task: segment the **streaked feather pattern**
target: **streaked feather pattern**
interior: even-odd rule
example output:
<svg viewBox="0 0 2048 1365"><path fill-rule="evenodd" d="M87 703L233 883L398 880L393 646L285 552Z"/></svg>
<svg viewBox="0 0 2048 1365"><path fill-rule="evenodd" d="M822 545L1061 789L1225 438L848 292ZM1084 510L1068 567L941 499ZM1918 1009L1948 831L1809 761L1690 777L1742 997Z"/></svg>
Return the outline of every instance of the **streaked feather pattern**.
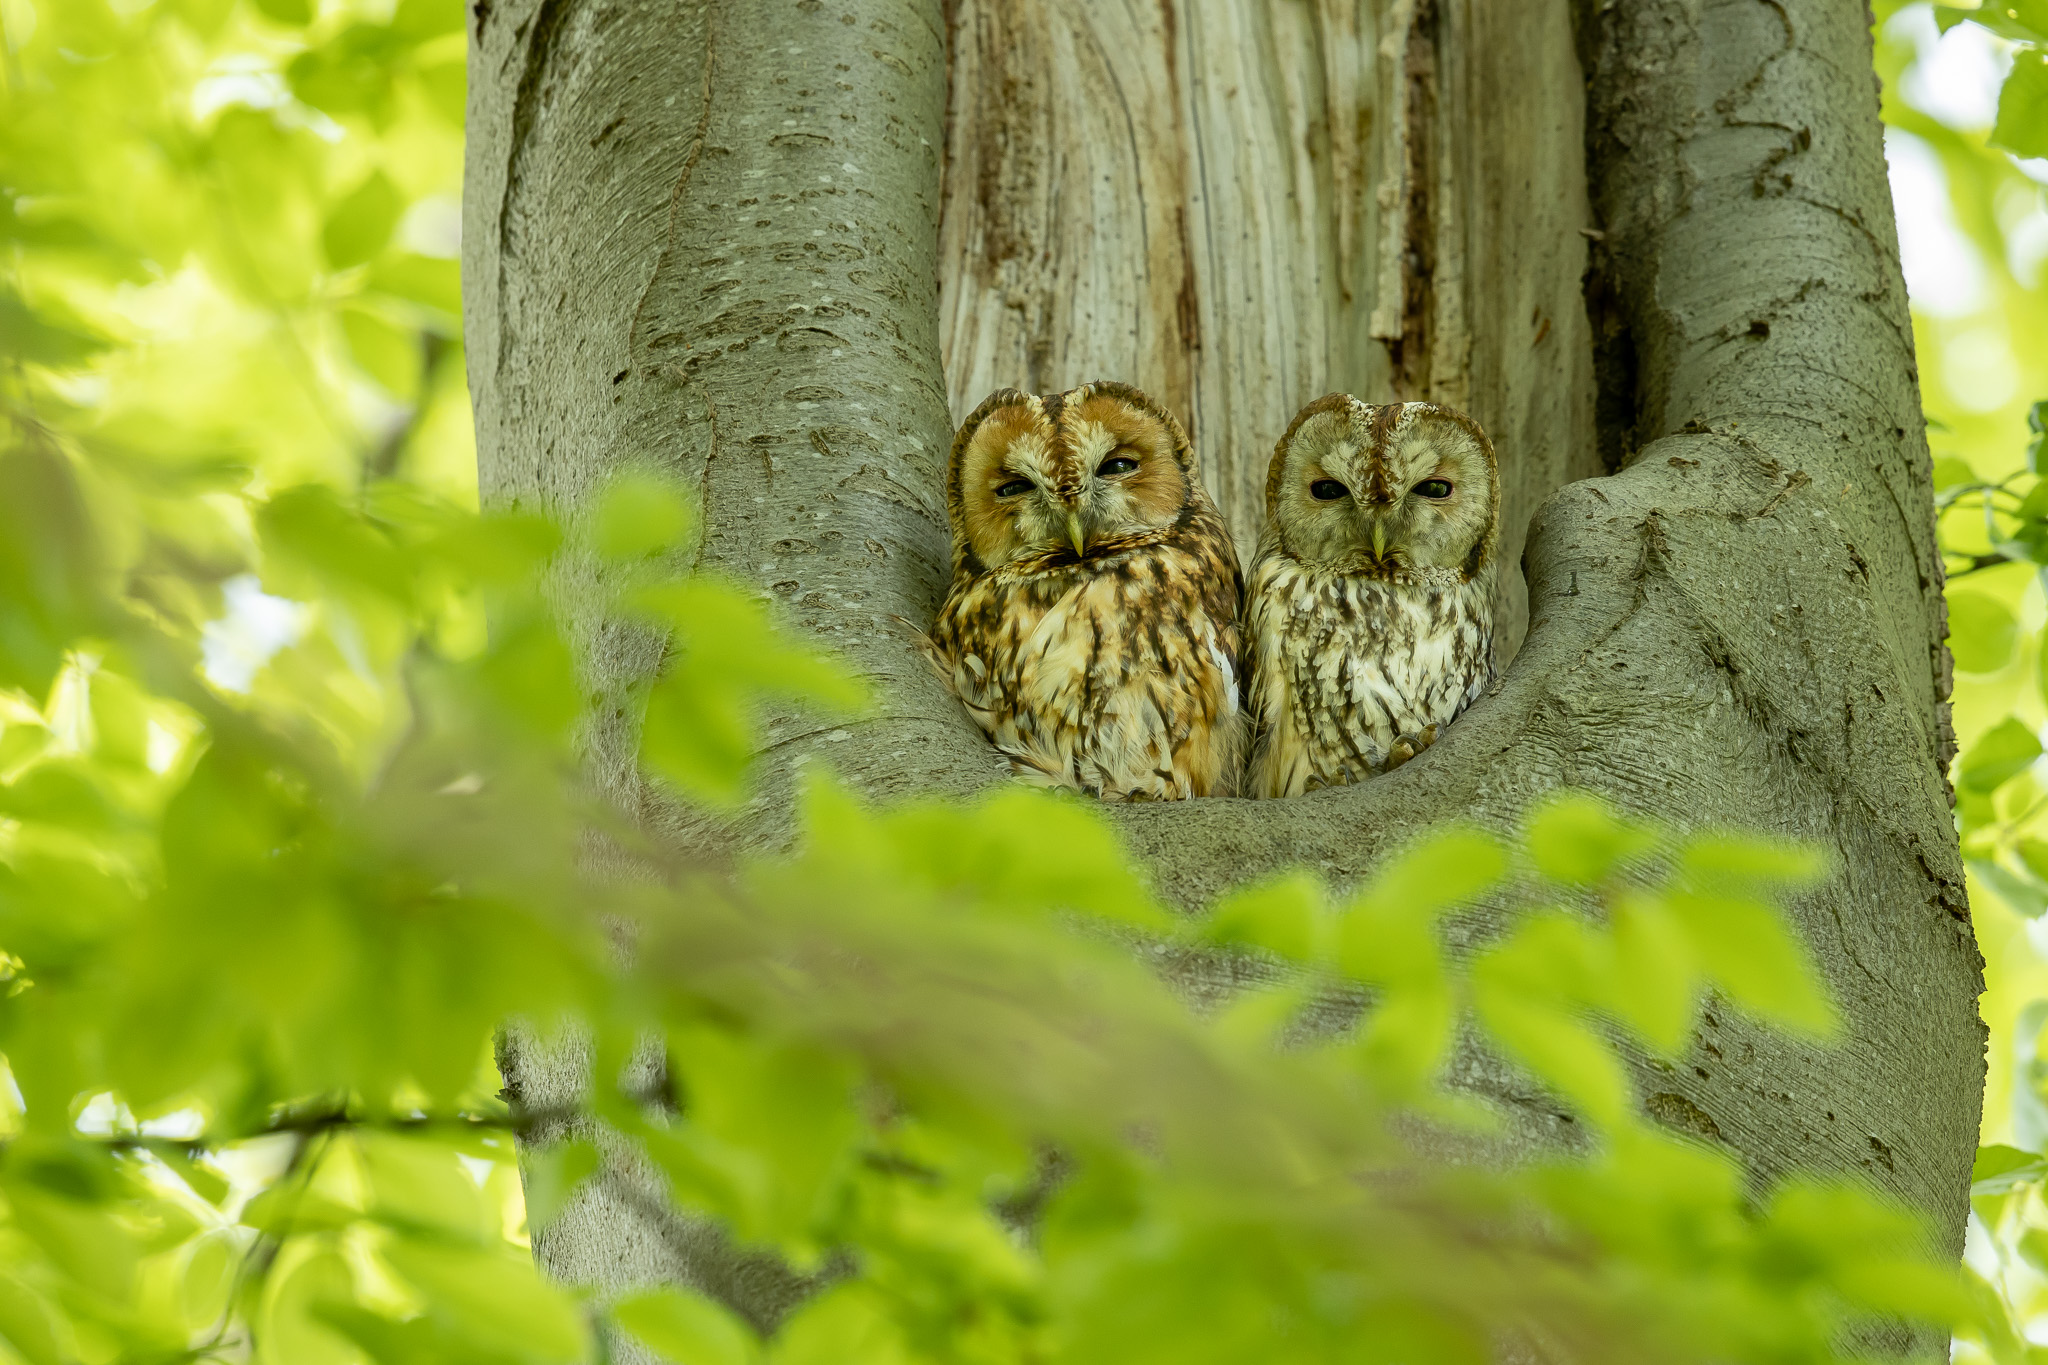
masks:
<svg viewBox="0 0 2048 1365"><path fill-rule="evenodd" d="M955 445L949 491L955 542L955 580L929 635L934 657L975 722L1024 777L1113 799L1174 799L1229 793L1241 760L1239 572L1226 528L1200 483L1191 448L1176 422L1137 390L1099 383L1043 398L1007 390L991 397L964 425ZM1116 483L1095 473L1118 451L1140 465ZM1082 553L1056 539L1070 509L1087 541ZM1005 488L1032 481L1033 491L998 501L980 487Z"/></svg>
<svg viewBox="0 0 2048 1365"><path fill-rule="evenodd" d="M1331 395L1303 409L1276 448L1267 483L1268 520L1246 589L1248 703L1257 734L1247 786L1253 796L1278 797L1365 780L1401 763L1429 744L1481 695L1493 675L1493 551L1497 530L1498 477L1491 445L1471 418L1431 404L1366 405L1346 395Z"/></svg>

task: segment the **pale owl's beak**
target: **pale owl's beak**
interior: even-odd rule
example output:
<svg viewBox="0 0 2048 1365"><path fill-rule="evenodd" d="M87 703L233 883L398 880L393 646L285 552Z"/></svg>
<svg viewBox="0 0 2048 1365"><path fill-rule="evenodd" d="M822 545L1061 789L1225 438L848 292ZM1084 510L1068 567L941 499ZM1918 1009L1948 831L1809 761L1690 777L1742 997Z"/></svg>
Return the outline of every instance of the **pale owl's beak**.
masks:
<svg viewBox="0 0 2048 1365"><path fill-rule="evenodd" d="M1067 513L1066 524L1069 539L1077 556L1085 556L1085 544L1081 520L1077 510L1069 509Z"/></svg>
<svg viewBox="0 0 2048 1365"><path fill-rule="evenodd" d="M1384 523L1375 517L1372 527L1372 539L1374 558L1383 561L1385 557L1385 543L1386 535Z"/></svg>

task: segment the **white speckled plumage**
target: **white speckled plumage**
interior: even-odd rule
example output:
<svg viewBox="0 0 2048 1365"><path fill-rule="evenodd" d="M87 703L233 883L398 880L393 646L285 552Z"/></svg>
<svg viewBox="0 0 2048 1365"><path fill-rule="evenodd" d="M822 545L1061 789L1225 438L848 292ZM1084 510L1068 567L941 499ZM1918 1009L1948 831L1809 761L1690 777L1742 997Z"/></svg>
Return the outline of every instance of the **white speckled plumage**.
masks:
<svg viewBox="0 0 2048 1365"><path fill-rule="evenodd" d="M1413 757L1480 695L1492 676L1492 610L1498 483L1493 453L1482 431L1465 415L1428 403L1368 405L1346 395L1331 395L1302 410L1276 448L1267 484L1268 520L1246 589L1250 710L1258 731L1248 787L1253 795L1275 797L1364 780Z"/></svg>

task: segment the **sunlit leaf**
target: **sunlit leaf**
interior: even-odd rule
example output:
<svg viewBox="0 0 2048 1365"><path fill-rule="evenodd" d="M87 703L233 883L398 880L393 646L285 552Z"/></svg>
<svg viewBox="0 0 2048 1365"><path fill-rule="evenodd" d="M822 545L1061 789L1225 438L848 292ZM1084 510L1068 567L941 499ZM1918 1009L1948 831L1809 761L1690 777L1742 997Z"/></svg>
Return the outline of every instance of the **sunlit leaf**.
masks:
<svg viewBox="0 0 2048 1365"><path fill-rule="evenodd" d="M1968 463L1954 456L1940 456L1933 461L1933 483L1937 493L1978 482L1977 476Z"/></svg>
<svg viewBox="0 0 2048 1365"><path fill-rule="evenodd" d="M315 10L313 0L254 0L257 9L267 17L279 23L301 28L312 21Z"/></svg>
<svg viewBox="0 0 2048 1365"><path fill-rule="evenodd" d="M2018 1186L2035 1182L2048 1175L2048 1163L2038 1154L1999 1144L1991 1144L1978 1147L1971 1177L1972 1195L2004 1193Z"/></svg>
<svg viewBox="0 0 2048 1365"><path fill-rule="evenodd" d="M629 470L612 479L600 496L592 514L593 545L601 556L614 561L636 560L680 546L691 533L694 521L692 509L673 481L646 471Z"/></svg>
<svg viewBox="0 0 2048 1365"><path fill-rule="evenodd" d="M2023 46L2013 54L2013 67L2000 88L1997 121L1991 136L1991 142L2024 157L2048 156L2048 52Z"/></svg>
<svg viewBox="0 0 2048 1365"><path fill-rule="evenodd" d="M2029 918L2037 918L2048 911L2048 880L2030 871L2024 873L2008 869L1992 859L1976 858L1965 860L1970 872L2016 913Z"/></svg>
<svg viewBox="0 0 2048 1365"><path fill-rule="evenodd" d="M543 1230L558 1218L584 1181L601 1167L601 1155L593 1143L581 1139L561 1142L542 1148L530 1148L525 1158L524 1192L528 1225L536 1231Z"/></svg>
<svg viewBox="0 0 2048 1365"><path fill-rule="evenodd" d="M1667 900L1706 975L1730 998L1784 1027L1824 1036L1836 1028L1837 1019L1804 948L1779 912L1763 902L1742 897L1678 892Z"/></svg>
<svg viewBox="0 0 2048 1365"><path fill-rule="evenodd" d="M391 22L391 29L397 36L412 42L421 42L446 34L460 32L464 25L464 0L399 0Z"/></svg>
<svg viewBox="0 0 2048 1365"><path fill-rule="evenodd" d="M336 269L345 269L368 261L380 254L390 239L406 207L405 198L380 170L369 175L359 186L339 201L328 215L321 238L329 264Z"/></svg>
<svg viewBox="0 0 2048 1365"><path fill-rule="evenodd" d="M2042 753L2041 743L2034 731L2015 717L2008 717L1981 736L1962 756L1958 770L1958 787L1977 793L1991 793L2008 780L2031 767Z"/></svg>
<svg viewBox="0 0 2048 1365"><path fill-rule="evenodd" d="M105 341L81 329L34 310L15 293L0 289L0 352L27 362L51 366L73 366L105 347Z"/></svg>
<svg viewBox="0 0 2048 1365"><path fill-rule="evenodd" d="M1531 857L1545 876L1571 885L1591 885L1610 875L1617 866L1655 846L1655 832L1625 820L1598 798L1584 793L1566 793L1539 803L1526 818L1525 834Z"/></svg>
<svg viewBox="0 0 2048 1365"><path fill-rule="evenodd" d="M1233 892L1220 901L1203 927L1204 936L1215 942L1257 947L1298 962L1313 962L1324 956L1328 927L1321 884L1309 873L1298 871L1267 882Z"/></svg>
<svg viewBox="0 0 2048 1365"><path fill-rule="evenodd" d="M1967 672L1985 673L2000 669L2010 660L2018 632L2017 622L2004 604L1984 594L1966 589L1959 589L1948 592L1950 647L1957 668Z"/></svg>
<svg viewBox="0 0 2048 1365"><path fill-rule="evenodd" d="M731 1311L700 1294L677 1286L633 1295L612 1306L612 1319L642 1342L677 1365L747 1365L761 1358L761 1344L750 1328Z"/></svg>

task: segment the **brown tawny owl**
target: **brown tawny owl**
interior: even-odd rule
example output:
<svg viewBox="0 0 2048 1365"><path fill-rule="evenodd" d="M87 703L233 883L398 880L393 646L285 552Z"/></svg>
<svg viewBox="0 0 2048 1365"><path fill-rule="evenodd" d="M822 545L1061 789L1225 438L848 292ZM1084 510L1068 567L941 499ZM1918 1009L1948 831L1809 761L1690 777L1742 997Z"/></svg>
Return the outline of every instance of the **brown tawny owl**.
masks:
<svg viewBox="0 0 2048 1365"><path fill-rule="evenodd" d="M1461 412L1429 403L1369 404L1335 393L1302 408L1275 449L1266 484L1267 521L1246 589L1250 710L1257 733L1248 786L1253 796L1276 797L1363 780L1411 758L1478 697L1493 675L1493 585L1499 491L1495 455L1481 427Z"/></svg>
<svg viewBox="0 0 2048 1365"><path fill-rule="evenodd" d="M1141 392L1117 383L1098 383L1043 397L1006 389L992 394L964 421L952 448L947 487L954 556L953 583L929 636L932 654L974 720L1025 777L1114 799L1173 799L1229 793L1241 758L1239 571L1227 530L1200 482L1193 449L1176 418Z"/></svg>

